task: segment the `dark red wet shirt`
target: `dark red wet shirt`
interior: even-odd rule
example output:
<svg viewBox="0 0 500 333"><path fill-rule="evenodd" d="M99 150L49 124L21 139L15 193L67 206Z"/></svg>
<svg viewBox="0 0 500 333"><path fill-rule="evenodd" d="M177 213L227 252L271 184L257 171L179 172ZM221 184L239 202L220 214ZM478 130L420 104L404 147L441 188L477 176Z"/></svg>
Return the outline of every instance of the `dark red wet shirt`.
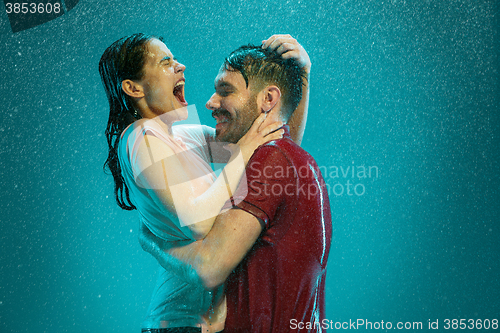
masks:
<svg viewBox="0 0 500 333"><path fill-rule="evenodd" d="M247 167L247 178L248 194L243 198L239 189L235 195L237 199L244 199L236 206L258 218L264 227L262 233L250 252L229 277L226 283L227 313L225 332L297 332L298 323L317 323L316 328L324 317L324 290L327 262L331 240L332 228L329 200L326 186L316 163L312 157L292 141L285 125L286 131L284 138L267 144L256 150Z"/></svg>

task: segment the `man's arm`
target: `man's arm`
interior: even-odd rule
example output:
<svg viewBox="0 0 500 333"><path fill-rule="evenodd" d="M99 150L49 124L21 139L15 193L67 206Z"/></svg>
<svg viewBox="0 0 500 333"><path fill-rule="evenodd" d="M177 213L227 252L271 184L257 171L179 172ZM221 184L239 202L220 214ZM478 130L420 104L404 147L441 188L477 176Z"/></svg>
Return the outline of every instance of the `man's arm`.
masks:
<svg viewBox="0 0 500 333"><path fill-rule="evenodd" d="M186 282L197 284L201 282L207 289L212 289L223 283L232 271L243 259L258 238L262 230L261 224L256 217L240 209L235 208L227 211L218 216L212 229L205 239L194 242L184 246L180 246L176 243L163 241L155 235L142 223L139 235L139 242L144 250L154 256L161 266L167 270L182 276Z"/></svg>
<svg viewBox="0 0 500 333"><path fill-rule="evenodd" d="M266 145L255 152L247 168L247 183L253 186L240 186L233 196L238 207L232 208L218 215L211 230L204 239L188 244L176 244L172 242L163 242L156 240L161 251L154 251L155 244L147 244L152 240L144 238L141 244L145 250L153 255L166 270L180 272L187 281L192 281L192 271L207 289L211 289L221 284L244 258L255 243L269 221L269 216L275 216L277 210L283 203L284 197L273 195L265 189L272 188L275 183L285 187L289 184L295 184L295 175L279 175L263 172L264 166L275 165L284 166L288 165L288 160L281 150L272 145ZM181 264L184 268L180 270L176 266L176 262Z"/></svg>
<svg viewBox="0 0 500 333"><path fill-rule="evenodd" d="M177 247L166 250L167 254L163 251L161 257L169 254L193 267L197 273L203 284L208 289L212 289L224 282L229 275L243 259L254 244L262 231L262 225L257 218L251 214L243 210L235 208L227 211L221 214L217 217L213 227L205 239L197 241L185 246Z"/></svg>
<svg viewBox="0 0 500 333"><path fill-rule="evenodd" d="M145 224L141 222L141 227L139 231L139 242L143 250L151 254L165 270L172 272L183 277L183 280L188 283L198 285L202 282L196 271L191 266L187 265L165 251L165 247L174 245L174 243L169 244L152 233Z"/></svg>
<svg viewBox="0 0 500 333"><path fill-rule="evenodd" d="M265 48L269 47L274 50L274 49L286 59L293 58L305 69L306 76L303 80L303 84L302 99L288 121L288 124L290 128L290 134L294 142L299 145L301 144L305 129L307 120L309 100L309 79L311 67L311 61L305 49L290 35L274 35L262 42L262 47Z"/></svg>

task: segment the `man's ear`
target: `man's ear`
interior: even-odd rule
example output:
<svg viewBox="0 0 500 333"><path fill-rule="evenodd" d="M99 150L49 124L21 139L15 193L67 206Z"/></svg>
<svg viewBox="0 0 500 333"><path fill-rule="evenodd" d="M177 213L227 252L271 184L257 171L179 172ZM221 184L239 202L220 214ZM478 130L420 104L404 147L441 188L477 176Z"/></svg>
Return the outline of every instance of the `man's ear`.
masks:
<svg viewBox="0 0 500 333"><path fill-rule="evenodd" d="M122 90L128 95L132 97L139 98L144 97L144 93L142 85L129 79L127 79L122 81Z"/></svg>
<svg viewBox="0 0 500 333"><path fill-rule="evenodd" d="M280 102L281 96L281 92L279 88L276 86L272 85L267 87L264 90L264 98L262 107L262 111L267 113L268 112L275 108L276 105Z"/></svg>

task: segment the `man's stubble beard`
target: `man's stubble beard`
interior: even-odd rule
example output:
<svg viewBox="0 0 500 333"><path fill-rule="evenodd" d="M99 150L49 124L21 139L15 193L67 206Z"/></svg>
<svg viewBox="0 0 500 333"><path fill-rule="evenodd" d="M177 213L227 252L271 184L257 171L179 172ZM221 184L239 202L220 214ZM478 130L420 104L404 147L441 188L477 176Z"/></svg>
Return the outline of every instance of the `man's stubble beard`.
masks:
<svg viewBox="0 0 500 333"><path fill-rule="evenodd" d="M251 127L256 118L260 115L256 102L257 96L252 94L246 104L240 109L236 111L239 120L243 118L243 123L238 124L238 128L233 129L222 137L216 132L216 141L223 143L237 143L248 131ZM246 119L246 117L251 117L250 119Z"/></svg>

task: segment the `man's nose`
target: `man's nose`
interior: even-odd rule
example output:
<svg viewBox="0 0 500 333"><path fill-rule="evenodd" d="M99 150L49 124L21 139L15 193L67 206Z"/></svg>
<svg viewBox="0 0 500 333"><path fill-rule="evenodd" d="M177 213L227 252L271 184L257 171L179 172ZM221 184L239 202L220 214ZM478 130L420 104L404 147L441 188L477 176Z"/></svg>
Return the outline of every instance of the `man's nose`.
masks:
<svg viewBox="0 0 500 333"><path fill-rule="evenodd" d="M214 93L207 102L205 106L206 106L207 109L211 110L215 110L219 108L220 107L220 103L216 93Z"/></svg>

